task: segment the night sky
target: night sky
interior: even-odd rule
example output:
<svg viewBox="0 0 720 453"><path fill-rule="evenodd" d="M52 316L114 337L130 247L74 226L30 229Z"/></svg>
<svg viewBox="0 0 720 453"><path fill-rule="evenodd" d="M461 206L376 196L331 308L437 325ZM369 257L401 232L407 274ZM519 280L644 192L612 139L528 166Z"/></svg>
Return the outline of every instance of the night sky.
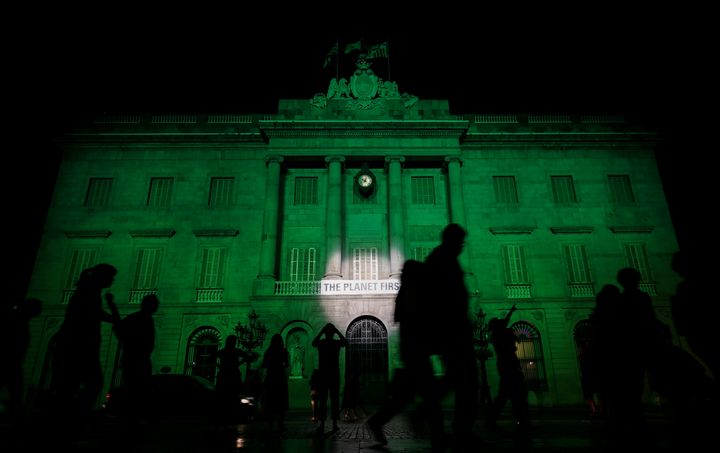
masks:
<svg viewBox="0 0 720 453"><path fill-rule="evenodd" d="M699 211L709 184L696 176L696 163L688 159L708 151L705 116L699 114L708 100L711 77L704 51L709 45L704 28L691 21L677 26L687 18L675 11L656 16L650 11L565 11L564 16L548 10L536 16L533 11L519 19L516 11L463 10L442 14L430 11L421 18L402 14L380 26L368 27L368 16L386 16L378 4L363 13L359 3L354 14L329 10L276 19L269 12L187 11L178 17L156 12L147 15L129 11L96 11L92 19L64 11L60 21L51 16L16 35L25 46L11 46L6 89L12 96L17 125L13 131L28 150L17 153L13 173L22 177L7 181L9 191L23 195L12 198L11 208L19 219L18 274L16 296L24 295L59 158L48 140L72 117L92 113L275 113L280 98L310 99L317 92L325 92L335 65L323 69L324 57L338 38L342 47L361 38L369 45L389 41L391 77L401 90L425 99L449 99L451 113L624 113L656 126L665 140L658 156L680 242L690 245L694 229L703 221ZM35 179L18 190L18 181ZM691 193L700 194L688 202L684 198ZM43 39L25 40L40 33ZM381 77L387 68L377 68Z"/></svg>

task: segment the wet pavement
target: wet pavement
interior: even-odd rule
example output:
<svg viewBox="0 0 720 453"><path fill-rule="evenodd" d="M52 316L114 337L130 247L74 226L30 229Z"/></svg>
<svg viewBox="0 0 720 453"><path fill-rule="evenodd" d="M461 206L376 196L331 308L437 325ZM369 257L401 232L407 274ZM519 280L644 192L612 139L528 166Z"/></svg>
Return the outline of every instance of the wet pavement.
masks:
<svg viewBox="0 0 720 453"><path fill-rule="evenodd" d="M431 452L427 428L409 412L396 417L384 429L389 444L381 447L374 441L362 418L356 422L341 421L337 432L330 432L330 424L322 435L316 432L316 426L305 411L292 411L287 415L285 431L271 430L264 420L259 419L250 424L218 426L193 421L156 423L132 427L115 420L100 419L91 429L73 439L63 439L62 433L53 434L47 422L32 419L21 429L2 424L2 442L0 450L4 452L33 452L45 450L115 452L191 453L294 452ZM478 440L469 445L455 445L447 451L487 451L594 452L615 450L629 446L611 442L602 420L591 417L584 410L575 408L565 409L546 408L533 411L534 430L529 433L518 433L508 414L499 424L502 432L489 431L479 420L474 431ZM643 442L632 446L647 451L684 451L685 447L676 444L675 429L664 414L650 410L647 414L648 424L648 435ZM447 428L450 433L450 414L446 414Z"/></svg>

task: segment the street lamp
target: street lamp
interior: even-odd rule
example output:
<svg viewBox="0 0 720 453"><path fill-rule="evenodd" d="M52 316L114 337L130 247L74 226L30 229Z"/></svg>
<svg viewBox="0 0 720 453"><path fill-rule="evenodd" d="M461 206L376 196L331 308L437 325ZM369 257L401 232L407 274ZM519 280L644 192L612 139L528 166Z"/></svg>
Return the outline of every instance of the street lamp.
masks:
<svg viewBox="0 0 720 453"><path fill-rule="evenodd" d="M492 357L492 352L489 348L489 330L486 321L486 313L480 308L476 316L475 324L473 329L474 333L474 341L476 352L476 356L480 363L480 404L488 408L492 403L492 399L488 382L486 363L488 358Z"/></svg>
<svg viewBox="0 0 720 453"><path fill-rule="evenodd" d="M257 321L258 317L254 309L249 315L249 324L243 325L240 321L234 328L238 341L241 347L248 355L249 359L246 361L247 371L246 375L248 375L250 370L250 364L260 356L253 352L254 349L262 345L265 337L268 331L267 327L262 323Z"/></svg>

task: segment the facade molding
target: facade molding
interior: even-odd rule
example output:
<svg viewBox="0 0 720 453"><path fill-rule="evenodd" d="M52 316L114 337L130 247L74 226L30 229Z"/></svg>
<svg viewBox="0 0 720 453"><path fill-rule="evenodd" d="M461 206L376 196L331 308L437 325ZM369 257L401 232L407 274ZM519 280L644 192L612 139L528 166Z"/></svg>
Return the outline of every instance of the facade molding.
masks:
<svg viewBox="0 0 720 453"><path fill-rule="evenodd" d="M73 239L82 238L107 238L113 233L109 230L66 230L65 233L66 237Z"/></svg>

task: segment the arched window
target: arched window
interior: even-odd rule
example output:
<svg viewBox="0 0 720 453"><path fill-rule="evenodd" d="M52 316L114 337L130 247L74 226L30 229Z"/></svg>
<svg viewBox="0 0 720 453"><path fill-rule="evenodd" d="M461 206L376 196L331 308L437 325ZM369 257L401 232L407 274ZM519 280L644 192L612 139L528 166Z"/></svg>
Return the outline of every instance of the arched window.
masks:
<svg viewBox="0 0 720 453"><path fill-rule="evenodd" d="M222 340L220 332L216 328L206 326L196 330L191 334L189 339L185 364L185 374L203 377L211 382L215 382L216 368L216 356Z"/></svg>
<svg viewBox="0 0 720 453"><path fill-rule="evenodd" d="M513 324L511 327L517 339L517 355L520 361L525 378L527 387L530 391L544 390L548 388L541 342L540 336L538 330L528 322L520 321Z"/></svg>
<svg viewBox="0 0 720 453"><path fill-rule="evenodd" d="M358 386L357 390L360 401L367 404L380 403L386 398L388 379L388 341L386 328L378 319L370 317L362 317L355 320L349 325L346 336L348 343L345 367L346 384L349 377L354 377Z"/></svg>

